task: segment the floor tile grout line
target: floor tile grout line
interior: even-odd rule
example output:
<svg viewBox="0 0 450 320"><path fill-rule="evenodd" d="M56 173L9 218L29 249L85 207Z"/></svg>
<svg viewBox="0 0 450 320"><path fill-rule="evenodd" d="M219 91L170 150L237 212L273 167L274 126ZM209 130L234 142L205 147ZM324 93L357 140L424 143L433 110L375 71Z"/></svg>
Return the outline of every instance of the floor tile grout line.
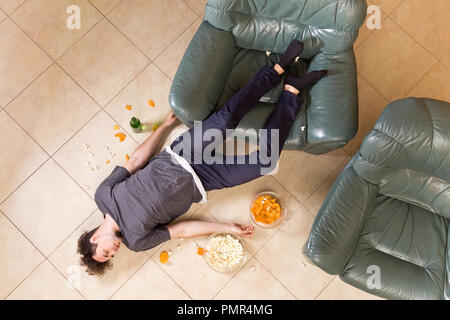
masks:
<svg viewBox="0 0 450 320"><path fill-rule="evenodd" d="M9 17L14 14L17 10L27 3L29 0L26 0L11 12L8 14L7 13L8 17Z"/></svg>
<svg viewBox="0 0 450 320"><path fill-rule="evenodd" d="M42 72L38 76L34 78L32 82L28 85L15 97L5 106L5 108L13 101L19 96L31 85L45 73L51 66L56 65L68 76L69 76L72 81L76 83L79 88L83 91L101 108L102 108L100 104L74 79L68 73L58 62L63 56L79 42L99 23L104 19L99 19L96 24L95 24L63 53L56 59L54 59L29 35L11 18L10 18L13 23L41 50L50 58L53 63Z"/></svg>
<svg viewBox="0 0 450 320"><path fill-rule="evenodd" d="M425 52L429 54L433 59L438 60L441 58L438 58L424 46L411 34L399 24L394 20L390 18L391 21L396 25L404 32L418 45L423 49L425 50Z"/></svg>
<svg viewBox="0 0 450 320"><path fill-rule="evenodd" d="M102 109L100 109L71 137L55 152L51 155L27 132L5 109L5 111L25 132L47 155L49 157L31 174L16 188L2 201L0 202L0 206L4 202L15 192L30 178L50 159L51 159L62 169L64 173L68 175L68 177L72 179L73 182L78 186L92 199L92 198L80 184L61 166L57 160L52 157L70 140L83 128L85 127L87 123L91 121L94 118L101 112L102 112Z"/></svg>
<svg viewBox="0 0 450 320"><path fill-rule="evenodd" d="M440 64L439 60L438 62L437 60L431 67L430 69L426 71L424 75L416 82L404 96L404 98L409 97L411 92L415 89L426 76L431 73L433 69L436 65Z"/></svg>
<svg viewBox="0 0 450 320"><path fill-rule="evenodd" d="M44 258L48 259L62 244L89 218L94 214L97 209L97 207L70 233L67 237L62 240L60 244L58 244L56 248L51 251L47 256L42 252L40 250L34 243L34 242L29 239L19 227L8 217L6 213L2 211L1 206L4 202L6 202L9 197L18 189L42 167L50 160L54 161L59 167L63 170L60 166L55 160L50 157L49 156L42 164L18 187L6 198L0 203L0 213L4 215L17 230L35 247ZM88 194L89 198L91 197ZM84 188L79 187L82 189Z"/></svg>
<svg viewBox="0 0 450 320"><path fill-rule="evenodd" d="M188 7L196 14L199 16L201 16L201 13L199 13L193 8L184 0L181 1Z"/></svg>
<svg viewBox="0 0 450 320"><path fill-rule="evenodd" d="M84 223L94 215L97 209L98 208L96 208L80 223L71 231L65 239L61 241L61 242L55 249L50 252L47 258L47 259L57 251L61 245L71 237Z"/></svg>
<svg viewBox="0 0 450 320"><path fill-rule="evenodd" d="M6 112L6 108L15 100L27 89L48 70L56 63L52 60L52 63L51 63L43 70L27 85L13 98L3 106L3 110L5 110Z"/></svg>
<svg viewBox="0 0 450 320"><path fill-rule="evenodd" d="M240 269L236 271L234 275L222 286L210 300L214 300L214 299L228 284L229 283L241 272L244 270L244 269L254 257L254 255L252 254L250 254L251 256L241 267Z"/></svg>
<svg viewBox="0 0 450 320"><path fill-rule="evenodd" d="M255 255L254 258L257 262L261 264L261 265L276 281L290 294L296 299L294 300L299 300L296 295L291 292L276 276L259 260Z"/></svg>
<svg viewBox="0 0 450 320"><path fill-rule="evenodd" d="M138 271L142 269L147 262L151 259L148 255L143 252L144 254L147 258L142 264L142 265L137 268L130 276L130 277L121 284L118 289L113 292L110 296L105 299L106 300L111 300L112 297L128 282Z"/></svg>
<svg viewBox="0 0 450 320"><path fill-rule="evenodd" d="M338 275L334 275L332 278L321 291L317 294L313 300L317 300L317 299L330 285L333 280L334 282L334 280L337 276Z"/></svg>
<svg viewBox="0 0 450 320"><path fill-rule="evenodd" d="M194 24L202 17L200 16L194 11L194 12L197 16L193 21L193 22L188 25L185 30L180 33L180 34L176 36L174 40L163 49L153 60L154 61L156 61L167 49L179 39L182 35L186 33L189 28ZM169 79L171 79L170 76Z"/></svg>
<svg viewBox="0 0 450 320"><path fill-rule="evenodd" d="M3 298L3 300L7 300L8 297L24 282L44 263L47 260L44 256L44 259L34 268L29 272L23 280L19 282L17 286L10 292L9 293L8 295Z"/></svg>
<svg viewBox="0 0 450 320"><path fill-rule="evenodd" d="M27 275L8 295L8 296L15 290L16 290L19 285L28 278L30 274L34 272L42 263L44 261L47 259L46 255L27 237L21 229L19 229L17 225L8 217L6 213L1 210L1 207L0 209L0 215L3 215L16 229L28 242L30 244L36 249L43 260L43 261L40 262L38 266L37 266L29 273Z"/></svg>
<svg viewBox="0 0 450 320"><path fill-rule="evenodd" d="M19 126L21 130L23 130L26 135L33 140L40 149L45 153L46 157L46 159L39 165L37 169L36 169L29 175L13 190L2 200L0 200L0 206L13 194L30 178L48 161L51 157L43 147L17 122L17 120L12 117L7 111L8 110L3 110L7 116Z"/></svg>
<svg viewBox="0 0 450 320"><path fill-rule="evenodd" d="M166 47L154 58L154 62L155 61L167 51L171 46L185 34L186 34L189 29L190 28L200 19L204 18L200 16L198 16L184 31L180 34Z"/></svg>
<svg viewBox="0 0 450 320"><path fill-rule="evenodd" d="M104 13L91 2L91 0L87 0L91 6L92 5L95 8L104 16L108 15L111 12L123 2L125 0L121 0L108 11L109 12Z"/></svg>
<svg viewBox="0 0 450 320"><path fill-rule="evenodd" d="M388 97L387 97L378 90L375 85L359 72L357 72L357 76L358 75L362 78L379 94L385 99L389 102L391 102L398 99L392 99ZM439 60L435 58L435 56L426 50L421 44L417 42L417 40L394 21L388 16L389 20L391 21L410 37L417 44L422 48L429 54L430 54L433 59L439 61ZM367 41L370 37L371 38L375 36L375 32L373 32L356 48L355 49L355 57L358 50L359 51L363 45L362 44ZM413 85L410 89L403 97L409 93L423 78L423 76L418 82ZM431 68L424 73L427 74L431 70ZM395 10L391 13L392 14Z"/></svg>
<svg viewBox="0 0 450 320"><path fill-rule="evenodd" d="M100 113L103 111L104 112L113 119L115 123L119 123L107 113L104 108L129 86L150 64L151 66L151 62L150 62L140 71L122 88L106 103L104 107L103 107L90 96L84 88L83 88L56 62L54 63L58 65L58 66L72 81L76 83L79 88L92 99L92 100L99 108L99 110L89 119L70 137L52 154L52 157L60 150L77 134L94 118ZM136 141L135 139L132 140Z"/></svg>
<svg viewBox="0 0 450 320"><path fill-rule="evenodd" d="M191 26L195 24L200 18L202 18L203 17L199 16L178 36L165 48L156 56L153 62L156 67L171 81L171 85L173 81L173 78L166 73L163 69L163 68L159 66L156 62L158 58L164 54L170 47L171 46L185 34Z"/></svg>
<svg viewBox="0 0 450 320"><path fill-rule="evenodd" d="M184 292L191 300L195 300L179 283L172 278L170 274L163 269L160 265L151 258L152 260L160 269L161 270Z"/></svg>
<svg viewBox="0 0 450 320"><path fill-rule="evenodd" d="M450 71L450 67L447 67L442 61L445 57L446 54L449 54L450 54L449 52L450 50L446 51L448 52L439 60L439 62L449 73Z"/></svg>
<svg viewBox="0 0 450 320"><path fill-rule="evenodd" d="M340 166L346 161L349 162L351 158L351 156L349 155L347 155L350 159L344 158L338 165L330 174L318 187L314 189L310 195L305 199L305 203L307 203L309 201L316 191L318 191L327 181ZM344 150L343 150L344 152L346 151ZM336 181L336 180L337 179L333 180Z"/></svg>
<svg viewBox="0 0 450 320"><path fill-rule="evenodd" d="M102 18L101 18L94 24L89 29L67 49L57 57L54 59L55 63L59 60L63 58L66 54L67 53L75 46L89 33L104 19Z"/></svg>
<svg viewBox="0 0 450 320"><path fill-rule="evenodd" d="M71 290L76 290L84 300L88 300L87 299L82 293L82 292L77 289L57 267L53 263L49 258L46 259L55 269L63 278L66 282L70 284L73 289Z"/></svg>
<svg viewBox="0 0 450 320"><path fill-rule="evenodd" d="M299 202L299 203L309 214L315 218L315 217L306 206L305 203L292 193L289 191L287 187L282 184L275 176L276 175L273 175L274 179L290 194L295 200ZM324 181L332 174L330 173L331 174L327 176ZM297 211L296 209L295 213Z"/></svg>

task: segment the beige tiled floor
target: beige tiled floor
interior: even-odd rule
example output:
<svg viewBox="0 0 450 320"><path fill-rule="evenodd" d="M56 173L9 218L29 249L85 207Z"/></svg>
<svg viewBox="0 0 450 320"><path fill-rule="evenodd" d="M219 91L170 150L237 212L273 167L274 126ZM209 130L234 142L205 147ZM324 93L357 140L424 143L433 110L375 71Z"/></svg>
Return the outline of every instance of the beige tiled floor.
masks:
<svg viewBox="0 0 450 320"><path fill-rule="evenodd" d="M238 187L209 193L209 202L204 205L196 204L179 219L195 218L207 220L249 222L248 205L253 195L265 189L275 189L289 206L288 221L275 229L258 229L253 238L247 239L248 255L246 264L233 274L214 273L196 253L196 246L204 243L207 237L170 241L145 252L135 253L122 246L110 272L103 278L89 276L80 269L75 248L79 234L100 224L102 217L93 200L95 188L150 132L137 135L128 130L129 113L123 105L132 104L132 113L150 125L162 120L169 108L168 98L171 82L186 48L201 22L206 0L0 0L0 74L8 75L0 78L0 207L0 298L15 299L348 299L376 299L309 264L301 254L301 248L307 237L315 216L333 183L387 104L397 98L420 95L449 101L450 63L448 14L449 0L368 0L369 4L381 5L382 29L369 31L364 25L354 46L357 60L360 113L358 135L343 149L319 156L290 151L283 152L278 173ZM69 31L63 26L67 4L79 4L84 14L81 30ZM163 265L159 262L158 254L163 249L172 251L170 263ZM166 136L166 145L187 128L181 124ZM114 136L116 123L127 136L122 144ZM149 98L155 100L156 108L148 107Z"/></svg>

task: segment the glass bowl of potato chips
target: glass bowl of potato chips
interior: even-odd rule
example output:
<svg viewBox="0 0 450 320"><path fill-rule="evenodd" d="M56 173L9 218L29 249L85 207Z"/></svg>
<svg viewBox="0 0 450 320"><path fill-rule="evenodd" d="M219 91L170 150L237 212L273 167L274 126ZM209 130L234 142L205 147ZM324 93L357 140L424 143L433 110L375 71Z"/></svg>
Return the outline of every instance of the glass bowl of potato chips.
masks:
<svg viewBox="0 0 450 320"><path fill-rule="evenodd" d="M287 209L281 202L279 197L277 193L269 191L265 191L258 194L252 201L250 205L250 216L253 223L262 228L272 228L276 227L282 223L287 214Z"/></svg>

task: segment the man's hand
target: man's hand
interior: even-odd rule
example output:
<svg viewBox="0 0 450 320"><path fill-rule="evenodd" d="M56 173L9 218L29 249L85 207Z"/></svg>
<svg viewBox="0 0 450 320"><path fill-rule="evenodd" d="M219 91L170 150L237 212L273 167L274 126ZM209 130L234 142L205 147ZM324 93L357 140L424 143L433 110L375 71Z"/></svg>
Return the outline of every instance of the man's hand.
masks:
<svg viewBox="0 0 450 320"><path fill-rule="evenodd" d="M131 155L130 159L126 163L124 166L130 174L133 174L147 164L149 160L155 151L163 135L167 128L175 122L177 118L175 116L172 111L170 111L163 122L160 127L155 130Z"/></svg>
<svg viewBox="0 0 450 320"><path fill-rule="evenodd" d="M250 237L254 232L254 226L247 224L248 225L243 225L236 223L231 223L230 226L230 232L232 232L245 237Z"/></svg>
<svg viewBox="0 0 450 320"><path fill-rule="evenodd" d="M173 124L176 120L177 119L173 111L169 111L169 112L164 120L162 124L163 126L168 127Z"/></svg>

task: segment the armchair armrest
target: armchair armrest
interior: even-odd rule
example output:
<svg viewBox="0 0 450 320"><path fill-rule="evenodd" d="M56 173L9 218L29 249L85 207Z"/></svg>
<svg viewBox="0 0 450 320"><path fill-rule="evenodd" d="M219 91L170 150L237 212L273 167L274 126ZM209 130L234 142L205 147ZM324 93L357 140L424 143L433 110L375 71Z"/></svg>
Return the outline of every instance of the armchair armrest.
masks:
<svg viewBox="0 0 450 320"><path fill-rule="evenodd" d="M341 274L344 270L346 265L356 246L367 217L374 205L375 199L377 192L377 188L359 177L349 163L334 184L332 188L318 213L314 222L308 239L303 249L304 255L314 264L331 274Z"/></svg>
<svg viewBox="0 0 450 320"><path fill-rule="evenodd" d="M184 55L173 81L169 96L169 102L175 115L185 124L191 127L195 120L202 120L208 117L214 110L216 104L225 82L229 74L233 62L238 49L236 46L234 38L230 32L220 30L210 25L207 21L203 21L190 43Z"/></svg>
<svg viewBox="0 0 450 320"><path fill-rule="evenodd" d="M327 69L329 74L310 89L310 103L307 112L308 121L307 138L308 145L306 147L305 151L313 154L321 154L342 147L355 136L358 128L358 95L356 65L353 47L338 53L329 53L321 52L314 56L310 63L308 72L314 70Z"/></svg>

